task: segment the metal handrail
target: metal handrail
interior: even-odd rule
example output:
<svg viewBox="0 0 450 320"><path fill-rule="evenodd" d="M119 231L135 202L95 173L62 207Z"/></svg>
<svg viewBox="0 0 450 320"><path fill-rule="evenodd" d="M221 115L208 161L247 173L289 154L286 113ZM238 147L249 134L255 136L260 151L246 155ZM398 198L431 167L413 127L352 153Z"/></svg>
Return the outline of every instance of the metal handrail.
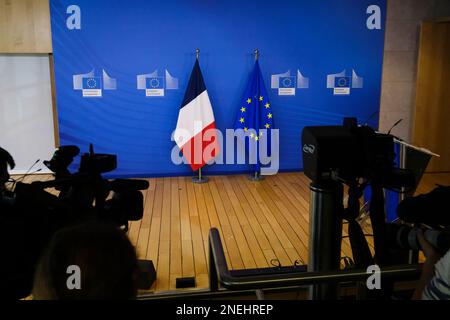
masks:
<svg viewBox="0 0 450 320"><path fill-rule="evenodd" d="M263 274L243 276L236 276L232 274L228 268L222 244L218 230L212 227L209 234L209 287L211 291L217 291L219 288L219 284L228 289L235 290L261 289L279 287L298 286L311 285L326 282L340 282L361 281L366 280L371 273L368 274L366 270L346 270L331 272L306 272L302 271L280 274ZM420 274L422 267L418 264L412 264L408 265L402 265L385 267L380 272L380 276L387 278L395 277L399 278L417 278Z"/></svg>

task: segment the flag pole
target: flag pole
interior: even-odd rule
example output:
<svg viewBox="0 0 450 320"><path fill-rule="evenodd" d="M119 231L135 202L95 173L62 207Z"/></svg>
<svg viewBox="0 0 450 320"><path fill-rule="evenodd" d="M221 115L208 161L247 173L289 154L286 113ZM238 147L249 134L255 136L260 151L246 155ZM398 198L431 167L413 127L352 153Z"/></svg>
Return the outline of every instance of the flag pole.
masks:
<svg viewBox="0 0 450 320"><path fill-rule="evenodd" d="M264 179L263 175L262 177L259 172L255 170L254 175L250 175L249 178L249 180L254 181L259 181ZM259 50L257 47L254 51L255 61L256 62L258 61L259 57ZM257 146L257 152L259 152L259 148ZM258 142L257 142L258 144L260 143ZM258 157L257 158L258 160Z"/></svg>
<svg viewBox="0 0 450 320"><path fill-rule="evenodd" d="M198 171L198 176L192 178L193 183L201 184L204 183L208 182L208 178L203 176L202 175L202 170L200 167ZM200 51L199 48L196 48L195 52L196 56L196 60L198 61L199 59L199 55Z"/></svg>
<svg viewBox="0 0 450 320"><path fill-rule="evenodd" d="M201 167L198 171L198 176L193 177L192 179L193 183L200 184L208 182L209 178L202 175L202 171Z"/></svg>

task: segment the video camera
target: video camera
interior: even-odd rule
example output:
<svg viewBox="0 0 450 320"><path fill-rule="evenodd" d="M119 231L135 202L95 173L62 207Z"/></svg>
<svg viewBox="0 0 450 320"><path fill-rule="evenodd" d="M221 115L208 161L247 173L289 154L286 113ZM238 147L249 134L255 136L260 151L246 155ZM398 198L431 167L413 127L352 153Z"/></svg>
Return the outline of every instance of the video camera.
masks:
<svg viewBox="0 0 450 320"><path fill-rule="evenodd" d="M88 220L98 219L104 221L109 221L115 224L126 232L128 228L128 221L139 220L143 215L143 196L140 190L145 190L150 186L146 180L122 179L108 180L103 178L101 174L114 170L117 165L117 156L108 154L95 154L91 144L89 152L82 155L78 171L72 174L68 167L81 150L75 146L64 146L57 149L51 160L43 162L47 167L54 172L55 179L48 181L36 181L29 184L17 181L25 178L17 179L13 191L3 192L0 196L0 226L3 230L0 234L0 249L5 258L0 265L0 273L6 275L0 284L0 297L15 298L21 298L30 294L35 268L43 250L55 232L64 227ZM60 194L56 194L51 190L47 191L49 187L57 190Z"/></svg>
<svg viewBox="0 0 450 320"><path fill-rule="evenodd" d="M18 183L15 190L19 200L22 196L36 198L48 199L49 195L41 196L45 188L54 188L59 191L58 200L66 206L70 207L80 215L84 215L88 217L104 219L112 221L126 230L128 229L128 221L140 220L143 215L143 196L140 190L145 190L150 186L147 180L114 179L110 181L102 178L102 174L117 169L117 156L110 154L95 154L91 144L89 153L82 154L78 172L71 174L68 168L80 151L77 146L63 146L56 150L51 160L43 162L49 169L54 172L55 180L47 181L37 181L30 184Z"/></svg>
<svg viewBox="0 0 450 320"><path fill-rule="evenodd" d="M345 118L342 126L313 126L304 128L302 137L304 172L312 181L337 180L343 182L351 182L360 177L380 184L386 188L400 189L402 187L414 185L414 177L409 170L398 169L394 165L395 156L394 147L394 140L392 135L379 133L368 126L358 126L355 118Z"/></svg>

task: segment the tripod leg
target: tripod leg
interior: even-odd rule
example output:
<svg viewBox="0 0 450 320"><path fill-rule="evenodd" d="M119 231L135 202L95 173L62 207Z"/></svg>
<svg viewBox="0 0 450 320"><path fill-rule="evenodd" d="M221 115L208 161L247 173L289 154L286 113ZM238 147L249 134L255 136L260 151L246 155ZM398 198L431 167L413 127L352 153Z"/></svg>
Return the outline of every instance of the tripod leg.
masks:
<svg viewBox="0 0 450 320"><path fill-rule="evenodd" d="M384 207L385 205L384 191L382 187L376 185L372 185L372 195L370 205L370 215L374 238L375 256L375 261L381 268L390 264L390 260L388 251L386 229L386 216ZM381 279L381 296L385 298L390 297L393 291L393 282Z"/></svg>

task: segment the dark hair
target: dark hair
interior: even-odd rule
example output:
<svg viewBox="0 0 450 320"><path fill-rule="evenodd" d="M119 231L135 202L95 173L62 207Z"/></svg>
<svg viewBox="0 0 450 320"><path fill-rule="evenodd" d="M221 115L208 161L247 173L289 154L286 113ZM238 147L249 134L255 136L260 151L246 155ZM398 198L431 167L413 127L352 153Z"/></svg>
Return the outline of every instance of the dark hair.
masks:
<svg viewBox="0 0 450 320"><path fill-rule="evenodd" d="M15 166L15 163L13 158L9 152L4 149L0 147L0 163L5 162L9 165L12 170Z"/></svg>
<svg viewBox="0 0 450 320"><path fill-rule="evenodd" d="M104 222L95 222L91 221L76 226L63 229L56 233L42 256L35 275L33 289L33 295L35 299L134 299L137 295L136 277L138 268L135 249L124 232L118 229L115 225ZM67 283L71 274L67 268L72 265L78 266L80 271L81 288L69 289Z"/></svg>

